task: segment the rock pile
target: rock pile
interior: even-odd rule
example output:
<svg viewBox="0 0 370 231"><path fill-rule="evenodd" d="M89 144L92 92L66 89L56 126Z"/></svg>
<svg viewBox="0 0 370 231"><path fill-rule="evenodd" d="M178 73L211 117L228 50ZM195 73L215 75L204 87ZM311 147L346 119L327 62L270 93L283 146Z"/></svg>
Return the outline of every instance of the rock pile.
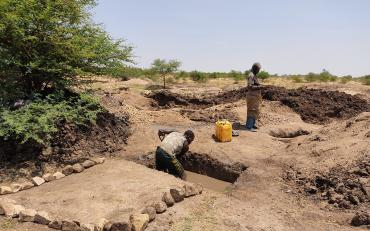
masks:
<svg viewBox="0 0 370 231"><path fill-rule="evenodd" d="M34 177L29 181L21 183L13 183L9 186L0 186L0 195L2 195L14 193L32 188L32 187L39 186L47 182L49 182L63 178L68 175L75 173L80 173L86 169L91 167L97 164L101 164L105 162L105 158L95 158L97 159L87 160L82 163L83 164L68 165L63 168L61 172L56 172L53 174L49 173L45 174L41 177Z"/></svg>
<svg viewBox="0 0 370 231"><path fill-rule="evenodd" d="M175 203L183 201L185 198L201 194L203 189L201 185L185 185L182 187L172 187L169 192L163 193L161 200L155 202L151 205L147 206L139 213L131 214L127 221L109 221L104 218L99 219L95 224L84 224L72 219L68 219L60 220L52 218L44 211L38 211L31 209L27 209L22 206L17 204L14 200L6 199L0 199L0 215L1 215L11 218L18 218L18 222L32 222L47 226L52 229L58 230L79 231L144 231L147 227L148 223L153 221L156 217L156 214L164 213L167 209L167 207L173 206Z"/></svg>
<svg viewBox="0 0 370 231"><path fill-rule="evenodd" d="M333 168L327 174L318 174L310 178L305 176L299 171L289 173L290 178L297 183L301 191L310 196L324 200L326 200L335 207L346 209L351 209L355 208L361 204L370 202L370 159L359 162L351 168L345 169L342 167Z"/></svg>

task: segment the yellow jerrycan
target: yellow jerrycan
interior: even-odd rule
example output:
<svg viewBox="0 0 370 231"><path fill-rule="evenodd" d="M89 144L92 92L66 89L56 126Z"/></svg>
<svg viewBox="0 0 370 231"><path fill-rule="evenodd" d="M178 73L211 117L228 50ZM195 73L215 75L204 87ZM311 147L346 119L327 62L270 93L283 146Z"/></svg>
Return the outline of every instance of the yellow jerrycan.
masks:
<svg viewBox="0 0 370 231"><path fill-rule="evenodd" d="M216 125L216 134L215 134L218 141L223 142L230 142L232 139L232 126L230 122L226 120L219 120L221 121L217 121L215 125Z"/></svg>

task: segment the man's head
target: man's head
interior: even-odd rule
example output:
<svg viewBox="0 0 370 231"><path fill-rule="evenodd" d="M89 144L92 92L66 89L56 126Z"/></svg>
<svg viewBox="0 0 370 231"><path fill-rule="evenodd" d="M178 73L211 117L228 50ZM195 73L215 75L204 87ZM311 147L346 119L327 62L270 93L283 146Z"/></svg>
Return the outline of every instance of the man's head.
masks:
<svg viewBox="0 0 370 231"><path fill-rule="evenodd" d="M184 135L186 139L189 144L193 141L195 137L194 133L190 130L187 130L184 134Z"/></svg>
<svg viewBox="0 0 370 231"><path fill-rule="evenodd" d="M257 75L259 72L261 68L261 64L259 63L255 63L252 65L252 69L251 70L254 75Z"/></svg>

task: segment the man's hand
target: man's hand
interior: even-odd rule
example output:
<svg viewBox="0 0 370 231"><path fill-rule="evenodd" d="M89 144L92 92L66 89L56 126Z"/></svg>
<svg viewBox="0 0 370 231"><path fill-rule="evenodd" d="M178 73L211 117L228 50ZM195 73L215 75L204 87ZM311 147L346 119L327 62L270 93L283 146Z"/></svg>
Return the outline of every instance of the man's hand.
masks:
<svg viewBox="0 0 370 231"><path fill-rule="evenodd" d="M163 129L159 129L158 134L160 140L163 141L163 140L167 134L169 134L173 132L176 132L176 130L171 129L173 130Z"/></svg>

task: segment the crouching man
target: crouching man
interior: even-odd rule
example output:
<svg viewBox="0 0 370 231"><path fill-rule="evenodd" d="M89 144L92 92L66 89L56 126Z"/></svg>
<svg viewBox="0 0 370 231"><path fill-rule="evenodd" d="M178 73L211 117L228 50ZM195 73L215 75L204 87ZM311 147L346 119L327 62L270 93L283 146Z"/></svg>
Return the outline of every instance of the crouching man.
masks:
<svg viewBox="0 0 370 231"><path fill-rule="evenodd" d="M159 138L161 141L160 145L157 148L155 157L156 163L156 169L160 171L168 172L168 173L185 180L186 179L186 175L182 166L178 159L181 155L185 154L189 149L189 145L191 144L194 139L194 133L190 130L188 130L183 134L173 130L169 130L159 129L158 134Z"/></svg>

